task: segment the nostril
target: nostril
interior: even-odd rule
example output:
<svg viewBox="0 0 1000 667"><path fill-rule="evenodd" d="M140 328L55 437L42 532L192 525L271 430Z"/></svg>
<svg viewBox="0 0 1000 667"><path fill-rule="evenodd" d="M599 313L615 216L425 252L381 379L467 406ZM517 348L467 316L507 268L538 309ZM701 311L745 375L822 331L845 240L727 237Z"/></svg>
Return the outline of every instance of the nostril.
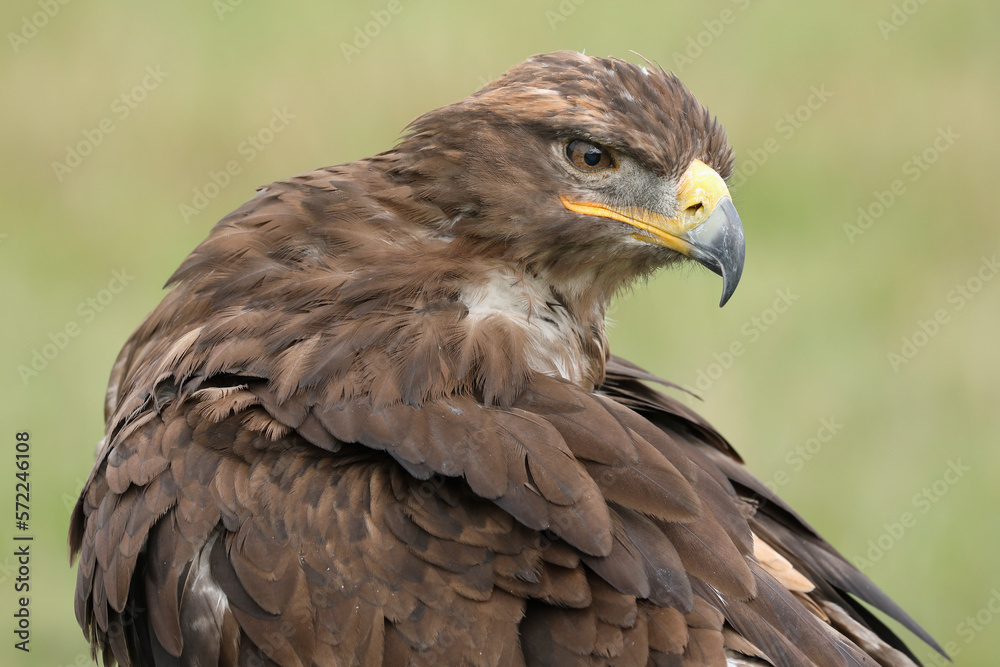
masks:
<svg viewBox="0 0 1000 667"><path fill-rule="evenodd" d="M697 217L703 214L704 210L704 205L700 202L687 207L685 211L686 216L698 218Z"/></svg>

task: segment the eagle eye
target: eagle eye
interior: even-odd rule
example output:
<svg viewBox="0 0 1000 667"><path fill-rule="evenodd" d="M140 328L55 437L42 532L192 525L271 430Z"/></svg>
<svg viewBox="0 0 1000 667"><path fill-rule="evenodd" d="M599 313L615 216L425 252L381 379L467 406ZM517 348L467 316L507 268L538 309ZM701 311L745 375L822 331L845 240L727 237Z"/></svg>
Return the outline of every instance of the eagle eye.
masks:
<svg viewBox="0 0 1000 667"><path fill-rule="evenodd" d="M567 158L572 165L581 171L590 172L602 171L611 168L617 168L608 149L590 142L581 140L572 140L567 143L565 150Z"/></svg>

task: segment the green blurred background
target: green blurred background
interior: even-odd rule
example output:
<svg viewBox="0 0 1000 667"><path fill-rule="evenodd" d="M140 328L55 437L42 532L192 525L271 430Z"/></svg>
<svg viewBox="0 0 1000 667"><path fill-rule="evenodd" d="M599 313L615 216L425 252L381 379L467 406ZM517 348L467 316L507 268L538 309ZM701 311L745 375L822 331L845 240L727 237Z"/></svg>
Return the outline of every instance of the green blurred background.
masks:
<svg viewBox="0 0 1000 667"><path fill-rule="evenodd" d="M664 273L617 300L612 310L614 351L700 392L704 402L690 401L734 443L755 473L767 480L847 556L853 558L943 644L951 643L958 665L994 665L1000 649L1000 578L997 480L1000 373L997 258L997 121L1000 98L1000 4L984 2L620 2L574 1L479 3L377 0L359 3L68 2L17 0L2 8L0 163L0 281L3 285L2 368L3 507L13 513L14 433L32 433L31 654L12 650L14 597L13 516L0 520L0 664L89 665L89 654L71 609L75 576L67 561L66 532L71 506L88 473L102 432L102 402L110 366L123 341L162 297L162 283L218 219L253 195L256 186L312 168L351 160L387 149L415 115L465 96L531 54L565 48L638 60L631 50L674 70L727 127L739 160L733 192L746 229L748 256L742 285L726 309L717 309L721 281L702 269Z"/></svg>

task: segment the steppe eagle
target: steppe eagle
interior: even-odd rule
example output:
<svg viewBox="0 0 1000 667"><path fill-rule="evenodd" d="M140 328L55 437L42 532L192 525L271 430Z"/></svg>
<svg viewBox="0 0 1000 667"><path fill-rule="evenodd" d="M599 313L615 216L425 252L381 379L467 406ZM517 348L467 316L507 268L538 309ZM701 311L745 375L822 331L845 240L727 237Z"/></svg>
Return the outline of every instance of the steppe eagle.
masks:
<svg viewBox="0 0 1000 667"><path fill-rule="evenodd" d="M724 304L739 282L744 258L743 230L725 182L734 159L723 128L675 77L656 67L562 52L533 57L467 98L419 117L395 148L366 159L313 171L260 188L256 197L220 221L169 280L172 290L129 339L114 366L107 395L105 442L72 517L71 552L79 555L76 614L95 652L125 665L910 665L917 659L859 600L879 608L936 648L933 639L750 472L724 438L684 404L654 388L658 378L609 352L604 314L615 292L663 267L691 259L722 275Z"/></svg>

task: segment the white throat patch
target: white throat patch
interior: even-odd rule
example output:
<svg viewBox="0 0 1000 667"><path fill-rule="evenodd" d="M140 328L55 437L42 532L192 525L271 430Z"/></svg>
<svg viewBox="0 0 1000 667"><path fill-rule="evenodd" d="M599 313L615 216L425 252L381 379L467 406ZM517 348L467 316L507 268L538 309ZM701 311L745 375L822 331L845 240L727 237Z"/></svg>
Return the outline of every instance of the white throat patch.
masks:
<svg viewBox="0 0 1000 667"><path fill-rule="evenodd" d="M589 331L582 331L581 326L555 296L543 276L535 276L519 273L509 266L490 272L486 281L470 287L462 292L461 299L469 310L468 321L473 327L491 317L501 317L523 329L529 340L528 363L533 370L551 376L560 377L578 384L590 382L589 364L583 342L594 335Z"/></svg>

